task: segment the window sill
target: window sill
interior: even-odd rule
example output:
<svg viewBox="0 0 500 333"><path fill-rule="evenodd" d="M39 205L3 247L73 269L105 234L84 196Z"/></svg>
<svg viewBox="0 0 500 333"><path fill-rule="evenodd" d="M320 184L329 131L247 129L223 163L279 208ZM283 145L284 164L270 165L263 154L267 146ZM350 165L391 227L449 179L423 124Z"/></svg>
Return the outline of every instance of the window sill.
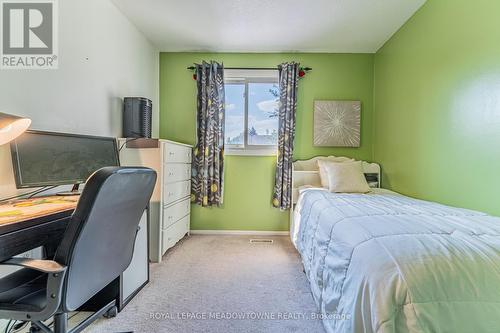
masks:
<svg viewBox="0 0 500 333"><path fill-rule="evenodd" d="M256 149L246 149L230 148L226 148L224 154L227 156L276 156L277 152L277 148L271 148L273 149L268 148Z"/></svg>

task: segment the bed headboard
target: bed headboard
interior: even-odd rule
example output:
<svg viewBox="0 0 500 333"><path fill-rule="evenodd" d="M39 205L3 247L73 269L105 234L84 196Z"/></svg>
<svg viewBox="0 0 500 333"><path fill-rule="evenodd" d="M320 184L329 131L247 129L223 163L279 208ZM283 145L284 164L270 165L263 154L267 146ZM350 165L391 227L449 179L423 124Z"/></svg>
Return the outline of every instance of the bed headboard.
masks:
<svg viewBox="0 0 500 333"><path fill-rule="evenodd" d="M321 187L317 161L320 159L329 160L338 162L349 161L353 161L355 160L346 157L324 156L318 156L307 160L298 160L293 163L292 176L293 198L292 197L293 203L296 203L298 196L298 189L300 186L309 185ZM362 161L362 165L364 173L370 187L375 188L380 188L380 176L381 170L379 164Z"/></svg>

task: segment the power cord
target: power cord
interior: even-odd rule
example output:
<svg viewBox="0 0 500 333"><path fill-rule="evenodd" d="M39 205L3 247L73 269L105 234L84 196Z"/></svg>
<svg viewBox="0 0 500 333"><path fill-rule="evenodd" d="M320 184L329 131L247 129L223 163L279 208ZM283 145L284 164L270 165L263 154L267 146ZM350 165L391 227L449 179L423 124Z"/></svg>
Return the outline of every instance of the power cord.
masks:
<svg viewBox="0 0 500 333"><path fill-rule="evenodd" d="M13 320L9 320L4 330L4 333L9 333L10 331L9 327L11 324Z"/></svg>
<svg viewBox="0 0 500 333"><path fill-rule="evenodd" d="M21 198L27 196L30 198L36 195L46 191L58 187L56 186L45 186L47 187L40 188L36 190L29 192L21 194L15 196L9 197L2 199L0 199L0 203L2 203L11 200Z"/></svg>
<svg viewBox="0 0 500 333"><path fill-rule="evenodd" d="M3 202L8 201L14 199L20 198L25 196L33 194L34 195L39 191L42 189L37 189L37 190L30 192L29 192L14 196L5 198L4 199L0 199L0 202Z"/></svg>
<svg viewBox="0 0 500 333"><path fill-rule="evenodd" d="M134 141L138 139L142 139L143 138L142 135L143 135L142 133L132 132L132 134L137 135L138 135L138 137L132 138L126 138L124 143L119 147L118 151L120 152L125 145L129 142Z"/></svg>
<svg viewBox="0 0 500 333"><path fill-rule="evenodd" d="M18 323L17 324L17 320L9 320L9 321L5 329L4 333L17 333L24 329L31 322L27 321L22 321ZM69 315L68 320L79 314L79 310L70 316ZM53 321L46 326L51 327L52 327L54 322Z"/></svg>
<svg viewBox="0 0 500 333"><path fill-rule="evenodd" d="M59 186L57 185L53 185L55 186L49 186L40 190L37 192L29 195L28 198L31 198L36 195L41 193L55 188Z"/></svg>
<svg viewBox="0 0 500 333"><path fill-rule="evenodd" d="M118 150L120 152L127 143L134 141L138 139L141 139L139 138L132 138L130 139L126 139L125 142L122 143Z"/></svg>
<svg viewBox="0 0 500 333"><path fill-rule="evenodd" d="M12 326L9 332L13 333L17 333L23 330L29 323L28 321L23 322L23 321L19 323ZM11 330L14 329L14 331Z"/></svg>

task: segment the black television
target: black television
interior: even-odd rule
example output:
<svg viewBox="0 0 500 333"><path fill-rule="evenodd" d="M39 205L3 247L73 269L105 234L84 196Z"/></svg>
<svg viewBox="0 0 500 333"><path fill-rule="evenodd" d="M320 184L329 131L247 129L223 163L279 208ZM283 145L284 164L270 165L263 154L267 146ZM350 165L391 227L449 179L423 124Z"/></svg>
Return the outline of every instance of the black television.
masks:
<svg viewBox="0 0 500 333"><path fill-rule="evenodd" d="M16 188L26 188L74 184L73 190L77 192L78 184L84 183L91 174L104 166L120 166L116 139L111 137L104 137L72 134L40 131L27 131L11 143L11 153L16 184Z"/></svg>

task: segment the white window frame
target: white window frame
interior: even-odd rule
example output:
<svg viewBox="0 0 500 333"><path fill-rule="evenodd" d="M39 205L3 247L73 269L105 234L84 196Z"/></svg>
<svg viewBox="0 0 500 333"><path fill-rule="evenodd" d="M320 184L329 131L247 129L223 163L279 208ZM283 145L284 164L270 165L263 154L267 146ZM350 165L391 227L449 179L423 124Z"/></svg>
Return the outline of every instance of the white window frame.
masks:
<svg viewBox="0 0 500 333"><path fill-rule="evenodd" d="M272 83L279 84L278 71L276 70L250 70L226 69L224 72L224 84L245 84L245 96L244 119L244 143L241 145L229 145L225 144L225 155L257 156L275 156L277 153L277 145L248 145L248 87L249 83Z"/></svg>

